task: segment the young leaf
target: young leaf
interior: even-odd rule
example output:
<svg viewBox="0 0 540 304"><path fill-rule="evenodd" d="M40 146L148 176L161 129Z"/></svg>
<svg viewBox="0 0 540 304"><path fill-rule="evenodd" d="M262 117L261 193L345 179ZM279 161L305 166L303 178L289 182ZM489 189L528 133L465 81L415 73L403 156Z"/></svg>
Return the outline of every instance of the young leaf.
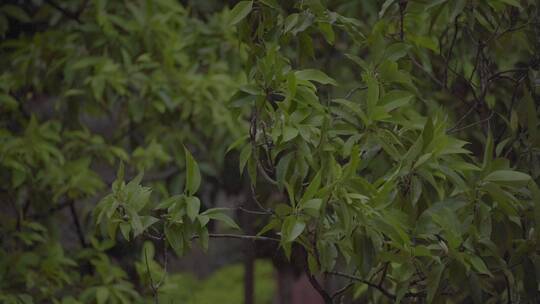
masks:
<svg viewBox="0 0 540 304"><path fill-rule="evenodd" d="M307 70L302 70L295 72L295 75L297 79L302 80L314 81L323 84L328 84L332 85L337 86L337 82L333 79L320 70L310 69L305 69Z"/></svg>
<svg viewBox="0 0 540 304"><path fill-rule="evenodd" d="M278 184L280 191L282 191L284 186L284 183L289 166L291 160L294 154L295 153L290 153L280 158L282 159L279 159L278 163L276 167L276 180Z"/></svg>
<svg viewBox="0 0 540 304"><path fill-rule="evenodd" d="M190 197L195 194L200 186L201 178L199 167L192 155L187 148L184 147L185 154L186 160L186 183L185 190Z"/></svg>
<svg viewBox="0 0 540 304"><path fill-rule="evenodd" d="M193 197L187 197L186 200L187 207L186 205L187 210L187 214L191 221L195 221L196 218L199 213L200 207L200 202L199 198L192 196Z"/></svg>
<svg viewBox="0 0 540 304"><path fill-rule="evenodd" d="M306 223L294 216L290 216L285 219L285 220L282 227L282 237L284 242L292 242L302 233L305 228Z"/></svg>
<svg viewBox="0 0 540 304"><path fill-rule="evenodd" d="M208 218L224 222L225 224L232 228L240 230L240 227L228 216L224 213L227 209L217 208L212 208L214 209L209 209L202 213L200 214L203 215L208 216Z"/></svg>

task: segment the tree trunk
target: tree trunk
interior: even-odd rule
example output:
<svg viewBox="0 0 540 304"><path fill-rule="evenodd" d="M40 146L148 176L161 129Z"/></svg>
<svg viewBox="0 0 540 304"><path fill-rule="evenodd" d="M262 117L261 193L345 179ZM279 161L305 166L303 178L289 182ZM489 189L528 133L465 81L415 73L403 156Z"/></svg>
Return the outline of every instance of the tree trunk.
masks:
<svg viewBox="0 0 540 304"><path fill-rule="evenodd" d="M244 257L244 304L254 304L254 264L255 260L253 244L252 242L246 241L244 246L245 250Z"/></svg>

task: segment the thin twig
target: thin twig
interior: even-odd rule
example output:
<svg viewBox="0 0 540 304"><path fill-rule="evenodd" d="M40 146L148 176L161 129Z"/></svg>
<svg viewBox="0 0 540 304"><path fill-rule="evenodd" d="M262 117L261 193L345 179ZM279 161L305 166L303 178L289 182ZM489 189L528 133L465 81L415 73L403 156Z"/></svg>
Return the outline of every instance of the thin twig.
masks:
<svg viewBox="0 0 540 304"><path fill-rule="evenodd" d="M448 53L445 59L445 66L444 79L443 83L445 88L447 87L448 73L448 69L453 51L457 38L457 36L459 31L459 27L458 18L460 17L460 13L455 17L454 22L454 32L453 36Z"/></svg>
<svg viewBox="0 0 540 304"><path fill-rule="evenodd" d="M163 283L167 275L167 263L168 259L167 244L167 239L166 241L163 237L163 274L159 282L156 284L156 288L159 288Z"/></svg>
<svg viewBox="0 0 540 304"><path fill-rule="evenodd" d="M274 185L278 185L278 182L273 179L269 176L264 168L259 161L259 160L257 156L257 166L259 170L259 171L265 180Z"/></svg>
<svg viewBox="0 0 540 304"><path fill-rule="evenodd" d="M227 208L230 209L235 210L239 210L249 214L262 215L269 215L274 214L270 211L265 210L261 211L258 211L247 209L241 206L240 206L236 208Z"/></svg>
<svg viewBox="0 0 540 304"><path fill-rule="evenodd" d="M431 73L424 68L416 59L411 56L410 58L412 63L426 74L437 84L442 88L445 88L445 86L442 81L441 81L438 79Z"/></svg>
<svg viewBox="0 0 540 304"><path fill-rule="evenodd" d="M86 249L87 245L82 227L80 223L79 219L74 206L74 202L70 201L68 205L70 210L71 215L73 219L76 229L77 234L82 247Z"/></svg>
<svg viewBox="0 0 540 304"><path fill-rule="evenodd" d="M476 122L470 124L460 128L454 129L447 132L450 133L451 133L463 130L474 126L490 120L493 116L495 112L496 111L491 111L489 116L488 117Z"/></svg>
<svg viewBox="0 0 540 304"><path fill-rule="evenodd" d="M157 304L159 303L158 296L158 291L155 285L154 285L152 276L149 265L147 253L146 246L144 252L145 258L146 266L148 274L150 281L150 286L152 290L155 304Z"/></svg>
<svg viewBox="0 0 540 304"><path fill-rule="evenodd" d="M386 262L384 267L383 272L379 281L378 286L382 287L382 285L387 274L389 263L390 262Z"/></svg>
<svg viewBox="0 0 540 304"><path fill-rule="evenodd" d="M357 283L353 281L351 282L350 282L346 285L340 289L335 292L331 297L333 299L334 299L339 296L346 292L347 290L355 284Z"/></svg>
<svg viewBox="0 0 540 304"><path fill-rule="evenodd" d="M228 238L239 239L255 241L266 241L277 242L281 242L281 240L276 238L261 236L244 235L232 234L209 234L210 239L211 238ZM197 235L193 235L191 239L196 239L200 237Z"/></svg>
<svg viewBox="0 0 540 304"><path fill-rule="evenodd" d="M367 86L358 86L360 87L356 87L352 89L345 95L344 99L349 99L355 92L367 89Z"/></svg>
<svg viewBox="0 0 540 304"><path fill-rule="evenodd" d="M366 280L356 276L349 274L337 271L331 271L326 273L333 275L339 276L351 279L355 281L360 282L378 290L384 295L389 298L393 300L395 300L396 296L390 292L378 285Z"/></svg>
<svg viewBox="0 0 540 304"><path fill-rule="evenodd" d="M404 41L404 20L405 10L407 6L407 0L400 0L399 3L400 22L400 40L403 41Z"/></svg>
<svg viewBox="0 0 540 304"><path fill-rule="evenodd" d="M253 199L259 209L265 212L269 212L273 214L275 214L275 213L272 209L266 208L261 204L257 198L255 188L253 184L250 184L250 187L252 199Z"/></svg>
<svg viewBox="0 0 540 304"><path fill-rule="evenodd" d="M447 132L451 132L459 126L470 114L474 111L476 107L475 106L471 106L468 111L458 120L454 126L454 127L448 129Z"/></svg>

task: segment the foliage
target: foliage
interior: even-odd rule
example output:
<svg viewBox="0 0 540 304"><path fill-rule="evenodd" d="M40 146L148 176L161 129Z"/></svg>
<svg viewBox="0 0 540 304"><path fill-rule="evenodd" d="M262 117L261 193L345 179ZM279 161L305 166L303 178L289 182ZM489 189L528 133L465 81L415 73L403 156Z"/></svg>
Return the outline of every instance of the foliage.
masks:
<svg viewBox="0 0 540 304"><path fill-rule="evenodd" d="M1 43L0 128L0 159L3 207L2 230L0 300L30 303L52 299L58 303L126 303L146 301L176 282L173 274L162 282L145 279L148 273L163 274L150 245L143 245L142 260L135 263L139 278L134 278L106 253L125 241L147 238L166 242L180 258L196 239L204 249L214 235L213 220L221 221L238 234L229 237L248 238L277 243L289 259L297 247L304 252L310 281L328 304L343 298L362 298L369 302L488 303L539 302L540 191L537 185L540 175L539 103L540 31L538 3L529 0L451 1L283 1L271 0L239 1L229 8L207 0L209 7L221 7L213 13L171 0L122 2L101 0L65 2L65 9L56 5L1 6L0 29L6 39ZM243 235L228 209L216 207L212 199L232 181L253 201L264 224L256 236ZM57 210L69 207L83 248L68 256L59 237ZM318 279L320 274L348 278L355 283L340 292L324 289ZM87 232L82 234L74 202L86 202ZM115 181L105 167L120 165ZM14 27L27 24L43 27L40 31ZM237 166L249 181L236 178ZM204 288L217 289L210 280ZM92 197L101 200L94 207Z"/></svg>

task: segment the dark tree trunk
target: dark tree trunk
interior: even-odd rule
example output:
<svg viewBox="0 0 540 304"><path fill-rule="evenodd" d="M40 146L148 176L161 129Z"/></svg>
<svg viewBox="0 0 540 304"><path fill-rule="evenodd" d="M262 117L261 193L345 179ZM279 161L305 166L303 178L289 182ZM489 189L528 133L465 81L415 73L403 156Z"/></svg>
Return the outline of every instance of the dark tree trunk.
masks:
<svg viewBox="0 0 540 304"><path fill-rule="evenodd" d="M252 242L245 242L244 249L245 247L244 264L244 304L254 304L254 264L255 258L253 244Z"/></svg>

